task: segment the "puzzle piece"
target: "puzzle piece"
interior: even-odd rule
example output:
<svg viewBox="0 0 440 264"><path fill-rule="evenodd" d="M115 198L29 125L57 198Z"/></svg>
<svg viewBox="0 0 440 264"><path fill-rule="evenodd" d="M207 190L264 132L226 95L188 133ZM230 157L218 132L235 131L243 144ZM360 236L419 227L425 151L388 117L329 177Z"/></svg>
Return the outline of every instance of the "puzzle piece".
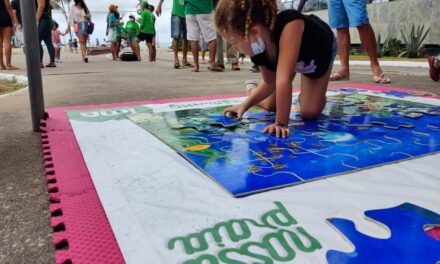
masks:
<svg viewBox="0 0 440 264"><path fill-rule="evenodd" d="M264 112L250 113L248 112L244 114L243 118L248 119L255 119L259 121L274 121L276 117L276 113L274 112Z"/></svg>
<svg viewBox="0 0 440 264"><path fill-rule="evenodd" d="M212 115L208 116L208 121L210 125L216 125L221 126L227 128L232 128L237 126L241 124L242 123L241 120L237 119L238 118L228 116L220 115Z"/></svg>
<svg viewBox="0 0 440 264"><path fill-rule="evenodd" d="M355 251L350 253L342 252L333 250L329 250L326 255L329 264L346 264L351 263L362 264L373 263L377 264L428 263L435 263L440 260L440 241L435 240L427 234L424 228L428 225L436 225L440 224L440 215L421 207L409 203L405 203L396 207L378 210L373 210L365 212L366 216L387 226L391 232L391 236L387 239L374 238L359 232L356 228L353 222L349 220L336 218L328 219L329 223L341 232L355 247Z"/></svg>
<svg viewBox="0 0 440 264"><path fill-rule="evenodd" d="M347 126L362 127L370 127L373 125L380 125L384 127L384 128L396 130L402 128L413 128L415 125L408 123L404 120L398 117L390 118L376 118L369 114L362 114L357 116L339 116L331 117L330 120L332 121L345 123Z"/></svg>

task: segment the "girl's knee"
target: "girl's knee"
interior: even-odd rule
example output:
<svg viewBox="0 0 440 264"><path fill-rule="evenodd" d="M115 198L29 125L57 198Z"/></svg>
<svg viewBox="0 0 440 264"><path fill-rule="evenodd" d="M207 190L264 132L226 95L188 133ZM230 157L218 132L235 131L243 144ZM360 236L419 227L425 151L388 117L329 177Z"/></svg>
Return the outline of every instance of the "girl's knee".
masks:
<svg viewBox="0 0 440 264"><path fill-rule="evenodd" d="M300 114L304 119L309 120L314 120L318 119L322 111L322 109L316 108L311 108L301 107L300 112Z"/></svg>

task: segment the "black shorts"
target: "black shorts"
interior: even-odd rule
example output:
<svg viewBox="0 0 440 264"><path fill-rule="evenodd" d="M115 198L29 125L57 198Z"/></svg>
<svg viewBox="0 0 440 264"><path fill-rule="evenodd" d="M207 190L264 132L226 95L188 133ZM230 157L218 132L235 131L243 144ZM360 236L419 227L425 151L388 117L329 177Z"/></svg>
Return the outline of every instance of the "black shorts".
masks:
<svg viewBox="0 0 440 264"><path fill-rule="evenodd" d="M137 37L140 41L146 41L148 43L152 43L153 41L154 34L147 34L142 32L141 31Z"/></svg>
<svg viewBox="0 0 440 264"><path fill-rule="evenodd" d="M9 13L5 10L0 10L0 28L12 27L13 26L11 17L10 17Z"/></svg>

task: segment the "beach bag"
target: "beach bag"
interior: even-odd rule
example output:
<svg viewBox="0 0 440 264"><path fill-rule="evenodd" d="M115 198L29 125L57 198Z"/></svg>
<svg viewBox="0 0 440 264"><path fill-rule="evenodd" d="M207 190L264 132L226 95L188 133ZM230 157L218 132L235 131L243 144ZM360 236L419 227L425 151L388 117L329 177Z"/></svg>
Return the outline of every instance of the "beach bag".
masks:
<svg viewBox="0 0 440 264"><path fill-rule="evenodd" d="M120 54L120 57L121 61L136 61L138 60L137 55L133 52L124 52Z"/></svg>
<svg viewBox="0 0 440 264"><path fill-rule="evenodd" d="M116 28L110 28L109 30L108 37L108 41L112 43L116 43L117 41L117 35Z"/></svg>
<svg viewBox="0 0 440 264"><path fill-rule="evenodd" d="M95 25L94 23L90 21L88 24L87 28L87 32L89 36L90 35L93 34Z"/></svg>

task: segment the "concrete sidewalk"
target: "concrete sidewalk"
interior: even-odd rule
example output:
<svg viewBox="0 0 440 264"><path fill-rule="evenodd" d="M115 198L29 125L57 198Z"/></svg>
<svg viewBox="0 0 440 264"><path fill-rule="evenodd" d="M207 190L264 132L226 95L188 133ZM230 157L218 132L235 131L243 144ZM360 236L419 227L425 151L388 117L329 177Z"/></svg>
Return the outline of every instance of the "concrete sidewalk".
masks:
<svg viewBox="0 0 440 264"><path fill-rule="evenodd" d="M229 68L223 73L208 72L205 65L201 65L201 73L193 73L188 69L173 70L172 54L167 51L161 51L158 55L159 60L155 63L144 62L113 62L105 56L90 57L90 64L82 63L79 56L64 51L63 62L57 69L43 69L44 90L47 109L52 107L121 102L166 98L172 98L243 92L242 85L248 79L259 79L259 75L248 71L249 64L242 65L242 72L232 72ZM40 139L40 134L32 132L28 94L27 91L0 99L0 216L0 263L54 263L47 189L43 169ZM384 71L393 81L390 86L418 89L439 93L440 83L431 82L426 68L398 67L384 67ZM372 84L372 76L368 66L352 66L351 81L344 83L355 83ZM23 69L12 73L25 75L25 64L23 55L14 55L13 64ZM294 86L299 86L299 78L294 82Z"/></svg>

